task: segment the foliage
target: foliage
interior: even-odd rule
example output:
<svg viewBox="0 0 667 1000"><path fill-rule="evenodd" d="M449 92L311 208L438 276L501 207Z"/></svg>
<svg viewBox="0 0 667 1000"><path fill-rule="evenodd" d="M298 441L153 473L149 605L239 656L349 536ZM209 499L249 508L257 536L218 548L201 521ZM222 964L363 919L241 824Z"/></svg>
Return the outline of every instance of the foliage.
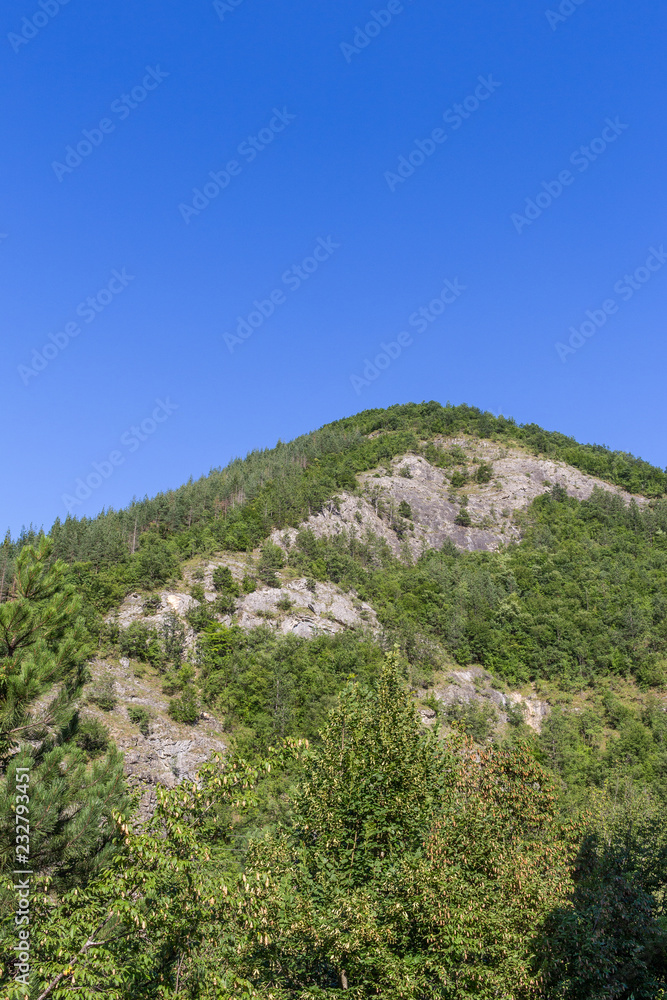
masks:
<svg viewBox="0 0 667 1000"><path fill-rule="evenodd" d="M461 505L459 510L455 519L455 523L460 526L469 527L472 523L470 515L466 505Z"/></svg>
<svg viewBox="0 0 667 1000"><path fill-rule="evenodd" d="M88 700L106 712L111 711L115 708L117 701L115 690L115 682L113 676L110 672L105 671L98 679L91 689L88 695Z"/></svg>
<svg viewBox="0 0 667 1000"><path fill-rule="evenodd" d="M376 675L383 653L374 643L351 632L305 639L292 635L281 637L266 629L256 629L246 633L237 627L227 628L213 624L202 637L199 648L201 686L204 703L225 717L227 727L236 729L236 742L251 759L266 752L273 742L290 735L314 739L343 684L352 676L368 679Z"/></svg>
<svg viewBox="0 0 667 1000"><path fill-rule="evenodd" d="M492 704L471 699L468 703L453 703L446 708L444 714L451 726L473 739L477 744L486 741L493 735L497 718L497 714Z"/></svg>
<svg viewBox="0 0 667 1000"><path fill-rule="evenodd" d="M161 630L161 634L164 652L168 660L178 667L182 659L185 647L185 630L181 621L172 609L169 609L163 620Z"/></svg>
<svg viewBox="0 0 667 1000"><path fill-rule="evenodd" d="M276 575L276 571L282 568L285 564L285 557L282 549L278 546L270 542L266 542L262 547L257 571L259 579L268 586L275 587L279 587L279 581Z"/></svg>
<svg viewBox="0 0 667 1000"><path fill-rule="evenodd" d="M553 996L563 1000L583 1000L602 997L614 1000L648 1000L660 995L661 988L667 986L667 927L664 922L667 882L667 847L662 810L645 792L638 793L627 780L619 791L608 788L597 797L597 815L579 850L574 869L576 889L566 906L551 913L546 929L544 956Z"/></svg>
<svg viewBox="0 0 667 1000"><path fill-rule="evenodd" d="M108 729L99 719L90 718L79 723L75 738L76 745L86 752L91 759L96 757L103 753L109 748L111 741Z"/></svg>
<svg viewBox="0 0 667 1000"><path fill-rule="evenodd" d="M426 403L361 413L274 449L254 453L179 489L91 519L56 521L49 540L31 529L0 547L0 856L5 874L12 869L14 767L25 762L36 775L31 802L37 895L33 898L35 995L187 1000L313 1000L317 997L461 998L627 1000L660 996L665 987L667 720L662 696L623 697L631 678L646 691L667 681L667 475L640 460L468 408ZM370 536L323 538L301 529L287 554L268 537L336 504L340 491L355 492L358 472L396 467L394 460L410 451L449 471L453 488L492 480L492 465L471 466L461 445L442 447L436 441L465 433L551 457L653 499L642 508L600 490L580 503L555 486L521 515L522 542L494 552L459 552L449 543L409 564L398 562L384 541ZM75 709L93 644L160 668L173 720L194 725L206 705L223 715L233 752L204 768L198 779L158 793L158 809L148 828L131 827L120 757L99 720L79 718ZM331 581L371 604L398 651L386 661L380 642L359 630L305 639L220 624L215 615L234 613L240 590L227 566L214 569L215 603L204 601L203 570L193 573L195 606L186 616L197 642L186 663L184 624L170 609L156 631L140 620L124 630L100 617L131 591L150 593L181 576L180 564L195 555L260 548L259 559L249 557L242 592L279 584L278 571L298 572L315 594L318 581ZM543 680L557 705L537 736L515 711L501 739L494 738L494 710L474 702L445 710L450 736L421 727L403 685L419 686L452 657L460 664L478 663L512 684ZM382 512L401 534L411 529L412 510L406 500ZM11 892L1 889L3 955L12 947ZM134 705L129 719L144 730L149 714ZM114 692L98 684L97 705L110 707ZM466 498L460 497L459 524L470 524ZM146 597L144 613L158 611L160 597Z"/></svg>
<svg viewBox="0 0 667 1000"><path fill-rule="evenodd" d="M0 604L0 867L3 877L16 866L17 848L14 805L17 767L29 769L29 863L37 880L47 878L58 889L78 884L107 861L113 827L111 811L128 805L121 757L111 745L104 753L101 728L80 723L76 703L86 677L85 660L88 653L78 615L80 604L69 581L67 568L62 561L53 561L51 543L42 538L35 547L25 545L17 556L5 601ZM0 907L6 912L8 889L0 888Z"/></svg>
<svg viewBox="0 0 667 1000"><path fill-rule="evenodd" d="M177 697L170 700L168 708L169 716L177 722L191 725L197 722L200 716L200 709L195 687L189 686Z"/></svg>
<svg viewBox="0 0 667 1000"><path fill-rule="evenodd" d="M557 679L563 685L579 688L596 677L633 675L643 684L658 684L667 678L667 502L642 510L633 503L627 508L620 498L598 489L586 502L564 497L556 488L533 502L523 519L524 540L498 553L458 551L451 546L426 553L411 567L399 562L380 540L351 538L342 533L334 538L315 538L311 532L300 531L288 562L303 575L330 579L343 587L354 587L361 598L372 603L383 625L398 638L409 657L418 633L433 637L462 663L476 662L510 682L521 684L538 677Z"/></svg>
<svg viewBox="0 0 667 1000"><path fill-rule="evenodd" d="M403 500L399 503L398 510L399 516L405 518L409 520L413 520L413 515L412 510L410 505L407 501Z"/></svg>
<svg viewBox="0 0 667 1000"><path fill-rule="evenodd" d="M214 587L216 591L232 591L236 586L230 569L226 566L217 566L212 575Z"/></svg>
<svg viewBox="0 0 667 1000"><path fill-rule="evenodd" d="M128 716L131 722L138 727L141 733L145 736L149 735L150 714L146 708L139 706L128 706Z"/></svg>

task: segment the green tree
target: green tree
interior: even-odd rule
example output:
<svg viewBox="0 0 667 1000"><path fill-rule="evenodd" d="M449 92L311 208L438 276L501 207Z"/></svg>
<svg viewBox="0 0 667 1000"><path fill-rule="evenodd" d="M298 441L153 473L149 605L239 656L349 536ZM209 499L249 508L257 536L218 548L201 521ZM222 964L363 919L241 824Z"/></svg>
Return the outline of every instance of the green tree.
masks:
<svg viewBox="0 0 667 1000"><path fill-rule="evenodd" d="M282 549L269 541L262 546L258 568L258 576L260 580L269 586L274 587L280 586L276 571L282 568L285 564L285 557Z"/></svg>
<svg viewBox="0 0 667 1000"><path fill-rule="evenodd" d="M553 789L547 776L523 749L479 751L460 740L446 747L416 719L413 705L404 692L395 657L388 659L375 691L355 685L347 689L326 725L321 743L304 753L301 790L296 799L292 832L251 846L245 876L250 891L243 896L245 940L239 943L239 971L249 976L253 968L261 997L340 996L345 989L358 998L385 995L400 998L527 998L540 994L541 976L532 967L537 934L549 911L566 900L571 887L567 865L568 845L556 826Z"/></svg>
<svg viewBox="0 0 667 1000"><path fill-rule="evenodd" d="M14 800L17 767L30 768L29 795L30 863L36 877L47 878L55 888L77 884L107 859L113 827L112 811L128 807L120 754L111 746L103 757L90 761L86 751L88 741L85 729L79 737L79 719L75 705L86 677L85 661L89 653L78 616L81 604L68 580L68 570L64 562L52 560L52 544L43 538L36 547L26 545L17 557L15 572L6 600L0 605L0 863L4 872L12 869L15 855Z"/></svg>

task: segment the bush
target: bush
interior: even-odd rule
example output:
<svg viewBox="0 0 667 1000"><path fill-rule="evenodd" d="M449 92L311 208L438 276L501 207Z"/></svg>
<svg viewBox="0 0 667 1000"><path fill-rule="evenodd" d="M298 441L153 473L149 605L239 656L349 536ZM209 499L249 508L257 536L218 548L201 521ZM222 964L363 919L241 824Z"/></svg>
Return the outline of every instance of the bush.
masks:
<svg viewBox="0 0 667 1000"><path fill-rule="evenodd" d="M150 718L149 713L145 708L138 706L130 706L128 709L128 716L131 722L138 727L141 733L145 736L149 736L149 722Z"/></svg>
<svg viewBox="0 0 667 1000"><path fill-rule="evenodd" d="M406 500L402 500L398 507L398 514L402 517L413 521L413 517L412 510L410 505Z"/></svg>
<svg viewBox="0 0 667 1000"><path fill-rule="evenodd" d="M230 569L225 566L218 566L213 572L213 586L217 592L223 591L238 596L239 592L238 586L234 580Z"/></svg>
<svg viewBox="0 0 667 1000"><path fill-rule="evenodd" d="M162 601L159 595L151 595L144 600L143 605L143 613L148 616L152 615L160 609Z"/></svg>
<svg viewBox="0 0 667 1000"><path fill-rule="evenodd" d="M242 586L243 592L247 594L253 593L257 588L257 584L255 578L247 574L243 576Z"/></svg>
<svg viewBox="0 0 667 1000"><path fill-rule="evenodd" d="M472 523L469 512L465 506L461 506L454 523L460 526L469 527Z"/></svg>
<svg viewBox="0 0 667 1000"><path fill-rule="evenodd" d="M200 583L196 583L191 586L189 593L191 597L201 603L201 602L205 601L205 593L204 586Z"/></svg>
<svg viewBox="0 0 667 1000"><path fill-rule="evenodd" d="M143 661L147 659L149 632L147 625L139 621L135 621L126 628L120 631L118 643L121 653L127 657Z"/></svg>
<svg viewBox="0 0 667 1000"><path fill-rule="evenodd" d="M168 713L171 718L175 721L184 724L192 725L198 721L200 714L200 710L198 701L194 687L189 687L181 696L171 699L169 704Z"/></svg>
<svg viewBox="0 0 667 1000"><path fill-rule="evenodd" d="M493 476L493 466L489 463L481 463L475 473L475 478L478 483L482 484L490 482Z"/></svg>
<svg viewBox="0 0 667 1000"><path fill-rule="evenodd" d="M109 747L111 740L107 727L98 719L89 719L80 723L75 737L75 742L90 758L94 758L104 753Z"/></svg>
<svg viewBox="0 0 667 1000"><path fill-rule="evenodd" d="M235 597L228 592L223 592L218 595L213 606L218 614L233 614L236 609L236 604Z"/></svg>
<svg viewBox="0 0 667 1000"><path fill-rule="evenodd" d="M162 626L162 639L165 653L168 659L177 665L181 662L185 646L185 631L182 623L173 610L170 610L165 617Z"/></svg>
<svg viewBox="0 0 667 1000"><path fill-rule="evenodd" d="M88 700L104 711L111 711L115 708L117 701L115 694L115 684L113 676L109 672L102 674L89 695Z"/></svg>
<svg viewBox="0 0 667 1000"><path fill-rule="evenodd" d="M285 611L289 611L294 605L291 599L286 595L280 598L276 603L276 607L281 610Z"/></svg>
<svg viewBox="0 0 667 1000"><path fill-rule="evenodd" d="M452 474L451 478L450 483L453 488L459 488L465 485L468 480L468 478L466 474L456 469Z"/></svg>
<svg viewBox="0 0 667 1000"><path fill-rule="evenodd" d="M471 737L477 742L487 741L493 734L497 716L494 706L486 702L479 702L473 699L466 704L459 703L448 706L444 715L453 727Z"/></svg>
<svg viewBox="0 0 667 1000"><path fill-rule="evenodd" d="M190 627L197 633L202 632L213 618L216 608L214 604L204 600L203 602L192 608L186 613L186 620ZM221 599L219 597L215 604Z"/></svg>

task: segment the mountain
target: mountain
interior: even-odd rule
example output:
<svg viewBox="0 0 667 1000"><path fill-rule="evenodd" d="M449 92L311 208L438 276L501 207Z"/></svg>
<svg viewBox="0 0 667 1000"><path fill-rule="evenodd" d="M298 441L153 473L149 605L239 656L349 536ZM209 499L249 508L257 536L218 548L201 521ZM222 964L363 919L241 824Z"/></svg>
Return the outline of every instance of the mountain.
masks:
<svg viewBox="0 0 667 1000"><path fill-rule="evenodd" d="M39 787L34 842L37 876L54 888L44 911L79 912L66 896L96 884L90 907L113 890L105 879L113 856L157 822L168 839L180 796L215 779L235 767L248 788L259 788L250 810L220 802L230 864L240 876L250 869L257 836L279 839L295 829L304 740L314 755L327 754L327 728L350 697L362 722L356 738L371 756L385 729L369 736L385 710L405 742L386 745L400 772L416 746L473 748L475 766L537 767L531 789L551 781L553 821L570 825L569 848L553 827L566 882L578 865L589 873L590 905L609 889L604 864L641 888L641 934L651 940L651 956L634 952L632 990L655 989L665 946L653 922L663 913L667 873L658 818L667 804L667 474L637 458L476 410L430 402L366 411L269 450L251 454L171 492L96 517L56 521L47 536L29 533L3 543L0 615L5 639L2 780L9 794L19 760L34 768ZM561 969L557 996L622 996L623 966L620 925L613 916L603 932L617 971L604 970L608 992L583 992L584 971L566 993ZM613 845L632 815L636 830L631 869L594 844ZM282 756L275 777L258 778L278 747ZM9 846L13 821L7 793L2 838ZM459 767L461 750L450 749L437 768ZM579 913L584 952L590 913L581 901ZM269 992L262 992L230 995L297 996L299 992ZM192 974L188 996L205 996ZM439 801L431 775L423 793ZM575 897L553 891L566 909ZM519 948L534 947L524 927ZM371 809L368 831L381 820ZM334 981L351 980L348 966Z"/></svg>

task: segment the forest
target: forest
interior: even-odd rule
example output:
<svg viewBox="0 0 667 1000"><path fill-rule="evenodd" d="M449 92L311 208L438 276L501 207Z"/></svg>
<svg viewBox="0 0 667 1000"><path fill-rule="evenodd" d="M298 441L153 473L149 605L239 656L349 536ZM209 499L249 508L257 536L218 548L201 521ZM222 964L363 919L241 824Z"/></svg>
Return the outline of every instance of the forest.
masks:
<svg viewBox="0 0 667 1000"><path fill-rule="evenodd" d="M667 474L639 459L467 407L424 403L367 411L229 465L167 494L135 501L126 509L6 536L0 557L0 995L7 1000L165 998L312 1000L316 998L635 1000L667 997ZM440 462L437 439L459 435L486 439L559 460L650 502L640 505L600 489L578 501L554 484L516 516L522 539L494 551L461 551L449 542L406 562L375 536L318 537L300 525L343 492L359 491L357 475L409 452ZM128 788L121 755L102 725L86 721L81 709L92 657L128 657L159 674L178 721L194 725L204 708L224 719L229 751L205 764L196 779L157 790L157 807L149 822L138 822L136 793ZM233 614L240 594L276 584L285 572L332 585L372 606L382 631L362 627L308 638L240 627ZM251 568L240 584L224 569L214 577L217 599L187 613L197 642L186 650L178 622L159 633L141 622L121 628L107 614L133 591L149 604L159 589L182 580L185 566L224 551L245 554ZM474 704L449 709L430 695L445 669L481 667L500 691L529 687L552 707L537 733L516 710L504 725ZM16 878L30 863L30 920L18 924ZM17 979L17 930L28 929L30 983ZM299 528L286 553L269 540L271 530ZM436 724L424 726L416 704L430 704ZM29 843L16 835L29 813Z"/></svg>

